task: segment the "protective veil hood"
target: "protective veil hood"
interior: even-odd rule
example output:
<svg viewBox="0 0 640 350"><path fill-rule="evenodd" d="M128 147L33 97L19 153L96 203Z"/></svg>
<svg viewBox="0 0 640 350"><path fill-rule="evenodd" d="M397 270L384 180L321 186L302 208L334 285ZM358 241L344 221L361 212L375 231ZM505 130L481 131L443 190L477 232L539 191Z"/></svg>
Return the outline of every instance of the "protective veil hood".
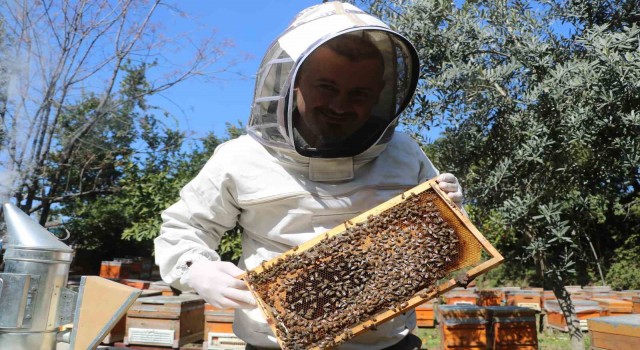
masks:
<svg viewBox="0 0 640 350"><path fill-rule="evenodd" d="M350 4L337 2L329 2L307 8L298 14L286 30L273 42L262 61L258 71L250 119L247 128L249 134L261 143L280 161L314 181L340 181L352 179L357 168L376 158L385 148L392 135L399 116L410 101L416 87L419 70L416 50L404 37L389 28L385 23ZM301 66L313 51L325 43L342 35L364 37L375 46L382 59L384 87L367 123L356 132L342 149L330 151L305 147L296 133L294 122L297 115L294 82Z"/></svg>

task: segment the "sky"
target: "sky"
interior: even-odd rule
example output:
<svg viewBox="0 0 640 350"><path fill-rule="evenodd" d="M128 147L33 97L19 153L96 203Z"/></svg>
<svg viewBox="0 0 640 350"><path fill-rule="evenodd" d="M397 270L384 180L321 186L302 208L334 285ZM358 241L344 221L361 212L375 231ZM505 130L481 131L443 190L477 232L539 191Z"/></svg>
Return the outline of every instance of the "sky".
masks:
<svg viewBox="0 0 640 350"><path fill-rule="evenodd" d="M165 108L178 120L180 129L191 131L191 137L203 136L212 130L217 136L225 136L225 123L230 122L234 124L240 121L246 126L253 96L254 78L260 62L269 45L288 25L296 14L304 8L323 2L318 0L256 0L224 1L206 0L202 1L190 0L177 3L178 7L204 27L200 31L189 26L165 13L161 13L167 35L171 35L171 31L190 31L194 37L208 33L208 28L216 28L218 38L226 38L235 42L235 48L231 53L251 56L233 68L235 74L224 74L214 81L192 80L172 88L162 95L150 100L151 104Z"/></svg>

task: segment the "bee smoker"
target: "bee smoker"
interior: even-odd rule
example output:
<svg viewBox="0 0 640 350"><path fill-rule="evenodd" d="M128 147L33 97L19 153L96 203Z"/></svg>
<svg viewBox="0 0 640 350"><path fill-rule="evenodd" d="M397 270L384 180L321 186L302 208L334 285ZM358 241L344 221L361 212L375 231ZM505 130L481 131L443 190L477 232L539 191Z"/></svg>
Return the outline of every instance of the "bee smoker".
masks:
<svg viewBox="0 0 640 350"><path fill-rule="evenodd" d="M69 269L73 256L73 250L11 203L5 203L3 207L7 233L3 243L6 250L4 256L5 269L0 274L0 349L25 350L54 350L56 345L59 326L73 321L73 315L77 293L66 288Z"/></svg>

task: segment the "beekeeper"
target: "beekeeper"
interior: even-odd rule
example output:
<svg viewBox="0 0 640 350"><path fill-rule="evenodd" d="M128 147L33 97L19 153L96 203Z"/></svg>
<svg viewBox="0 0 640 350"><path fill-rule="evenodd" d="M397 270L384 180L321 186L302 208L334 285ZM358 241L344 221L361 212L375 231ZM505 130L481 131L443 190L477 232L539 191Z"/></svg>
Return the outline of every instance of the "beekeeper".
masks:
<svg viewBox="0 0 640 350"><path fill-rule="evenodd" d="M378 19L349 4L329 1L303 10L269 48L257 73L255 93L246 135L220 145L198 175L181 190L179 201L163 212L161 234L155 240L155 255L163 280L182 290L194 290L215 307L236 309L233 329L235 334L249 344L246 349L278 349L277 342L251 294L236 276L393 197L429 179L438 176L439 186L460 206L463 198L457 179L451 174L439 174L416 142L407 135L394 131L399 116L411 100L417 83L419 70L416 50L407 40ZM410 331L416 326L415 312L407 312L341 345L338 349L412 349L421 343ZM243 227L242 254L238 267L229 262L223 262L215 251L224 233L237 223Z"/></svg>

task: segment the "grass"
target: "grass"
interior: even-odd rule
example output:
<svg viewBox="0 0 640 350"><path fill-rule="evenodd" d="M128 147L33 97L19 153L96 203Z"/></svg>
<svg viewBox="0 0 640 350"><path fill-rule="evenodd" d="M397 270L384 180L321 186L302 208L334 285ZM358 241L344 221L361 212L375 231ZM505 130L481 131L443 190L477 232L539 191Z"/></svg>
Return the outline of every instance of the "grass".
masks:
<svg viewBox="0 0 640 350"><path fill-rule="evenodd" d="M538 350L564 350L571 349L570 340L567 333L556 331L538 332ZM435 350L440 348L440 335L437 328L419 328L416 333L422 339L422 349ZM590 341L587 333L584 333L585 349L588 349Z"/></svg>

